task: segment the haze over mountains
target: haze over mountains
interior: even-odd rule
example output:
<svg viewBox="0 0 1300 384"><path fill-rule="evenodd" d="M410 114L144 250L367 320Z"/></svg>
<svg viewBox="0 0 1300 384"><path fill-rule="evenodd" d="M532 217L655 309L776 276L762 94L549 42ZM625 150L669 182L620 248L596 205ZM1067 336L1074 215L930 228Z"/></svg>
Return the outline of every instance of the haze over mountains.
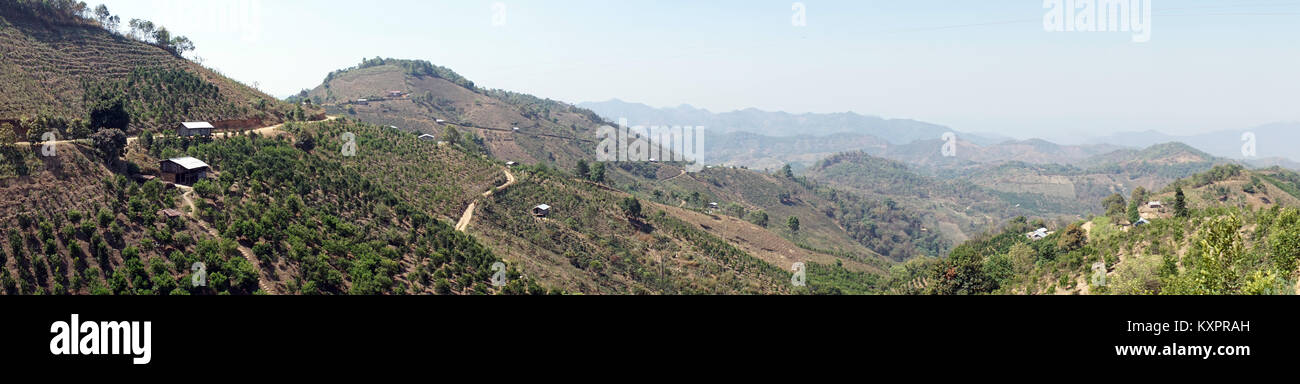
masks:
<svg viewBox="0 0 1300 384"><path fill-rule="evenodd" d="M1279 158L1287 160L1286 164L1293 164L1300 159L1300 146L1294 144L1300 143L1300 122L1280 122L1253 127L1185 136L1171 135L1153 131L1120 133L1088 140L1089 143L1109 143L1133 147L1144 147L1165 142L1182 142L1217 156L1235 159L1243 159L1253 164L1258 163L1263 164L1275 161ZM1247 157L1243 155L1243 147L1247 139L1242 136L1249 133L1255 136L1255 156Z"/></svg>
<svg viewBox="0 0 1300 384"><path fill-rule="evenodd" d="M1208 220L1226 234L1240 233L1239 216L1254 224L1251 245L1274 255L1300 255L1300 212L1279 210L1300 204L1300 175L1280 168L1247 169L1229 151L1240 151L1240 135L1189 137L1216 152L1150 135L1074 146L963 133L940 125L846 113L800 115L751 109L719 114L687 106L661 109L617 101L572 105L538 96L481 87L452 70L427 61L375 58L324 75L324 81L286 100L277 100L182 58L156 37L151 41L120 35L111 26L86 18L65 2L29 2L23 12L0 8L0 49L6 59L0 96L0 219L10 243L0 249L0 290L7 294L521 294L1052 293L1079 289L1075 281L1092 262L1126 263L1115 255L1155 255L1197 257L1198 229ZM597 161L597 128L623 117L635 125L688 125L710 127L705 170L691 174L680 161ZM53 157L18 139L14 128L51 128L70 138ZM190 118L239 122L210 137L181 137L173 128ZM1281 124L1253 130L1261 156L1288 142L1292 125ZM183 156L204 163L192 187L162 181L179 175L165 165ZM200 259L211 267L213 286L191 286L186 266ZM1295 257L1241 269L1293 276ZM1161 280L1165 286L1197 292L1201 272L1191 268L1181 283ZM790 285L794 266L806 262L808 286ZM1023 233L1041 228L1060 232L1033 243ZM1146 201L1178 201L1173 216ZM1263 275L1232 277L1270 286ZM496 284L495 270L510 275L510 284ZM1164 232L1142 232L1141 220Z"/></svg>
<svg viewBox="0 0 1300 384"><path fill-rule="evenodd" d="M955 132L959 141L957 156L978 163L1005 161L1021 161L1039 164L1073 164L1086 158L1121 149L1141 149L1164 143L1182 142L1216 157L1241 160L1256 167L1278 165L1295 169L1300 155L1300 146L1288 145L1300 141L1300 123L1275 123L1252 128L1185 136L1170 135L1154 131L1121 133L1100 137L1080 139L1077 144L1056 143L1039 138L1020 140L982 133L964 133L949 127L908 119L890 119L853 113L819 114L794 114L753 109L719 113L684 105L678 107L660 108L615 99L610 101L578 103L578 106L592 110L608 120L627 119L631 125L695 125L709 127L714 160L770 168L778 160L806 166L829 154L860 149L871 154L918 164L941 162L942 134ZM1252 132L1257 139L1255 156L1243 157L1243 133Z"/></svg>
<svg viewBox="0 0 1300 384"><path fill-rule="evenodd" d="M686 105L673 108L657 109L644 104L624 102L616 99L611 101L580 103L576 105L591 110L613 121L625 117L631 125L679 125L702 126L719 133L729 133L744 132L777 137L804 136L823 136L842 133L873 135L894 144L905 144L920 140L938 138L953 129L939 125L914 120L900 119L888 119L851 112L828 114L792 114L784 112L770 112L752 109L721 113L716 113ZM968 140L984 144L996 142L1002 138L972 135Z"/></svg>

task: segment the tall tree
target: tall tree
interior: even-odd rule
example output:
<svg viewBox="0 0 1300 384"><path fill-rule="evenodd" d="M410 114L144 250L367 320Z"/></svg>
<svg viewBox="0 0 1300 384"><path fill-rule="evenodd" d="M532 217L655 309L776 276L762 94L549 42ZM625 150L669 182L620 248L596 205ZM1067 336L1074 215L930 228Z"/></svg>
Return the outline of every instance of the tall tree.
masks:
<svg viewBox="0 0 1300 384"><path fill-rule="evenodd" d="M140 35L140 26L141 20L133 18L128 21L128 34L130 37L138 39Z"/></svg>
<svg viewBox="0 0 1300 384"><path fill-rule="evenodd" d="M1102 200L1102 205L1105 210L1107 216L1110 216L1116 218L1125 213L1127 206L1125 198L1120 193L1116 193Z"/></svg>
<svg viewBox="0 0 1300 384"><path fill-rule="evenodd" d="M114 33L118 33L118 28L120 25L120 20L121 20L119 16L114 15L109 17L105 23L104 26L107 30Z"/></svg>
<svg viewBox="0 0 1300 384"><path fill-rule="evenodd" d="M1057 246L1060 251L1069 252L1082 248L1086 242L1086 233L1081 226L1075 223L1068 226L1062 235L1059 237Z"/></svg>
<svg viewBox="0 0 1300 384"><path fill-rule="evenodd" d="M146 20L139 20L138 29L139 34L138 39L142 40L146 40L154 36L155 26L153 22Z"/></svg>
<svg viewBox="0 0 1300 384"><path fill-rule="evenodd" d="M89 121L91 129L96 131L101 129L110 128L126 130L130 124L131 118L125 107L125 102L119 98L103 99L98 102L91 108Z"/></svg>
<svg viewBox="0 0 1300 384"><path fill-rule="evenodd" d="M1175 193L1175 204L1174 206L1175 216L1181 218L1185 218L1189 216L1189 213L1184 192L1181 186L1176 186Z"/></svg>
<svg viewBox="0 0 1300 384"><path fill-rule="evenodd" d="M98 21L103 25L107 25L110 17L112 16L108 9L106 5L101 4L94 8L94 15L97 21Z"/></svg>
<svg viewBox="0 0 1300 384"><path fill-rule="evenodd" d="M195 46L191 40L184 36L177 36L167 43L168 49L177 55L182 56L186 53L194 50Z"/></svg>
<svg viewBox="0 0 1300 384"><path fill-rule="evenodd" d="M642 207L638 199L634 197L626 197L620 203L620 207L622 208L623 212L628 219L633 219L642 217Z"/></svg>
<svg viewBox="0 0 1300 384"><path fill-rule="evenodd" d="M12 125L8 123L0 123L0 146L6 146L18 141L19 140L14 130Z"/></svg>
<svg viewBox="0 0 1300 384"><path fill-rule="evenodd" d="M764 211L760 210L758 211L750 212L747 218L748 221L752 223L761 227L767 228L769 223L769 215Z"/></svg>
<svg viewBox="0 0 1300 384"><path fill-rule="evenodd" d="M126 135L120 130L111 128L98 131L91 135L91 139L96 149L98 149L105 162L110 164L120 157L127 141Z"/></svg>
<svg viewBox="0 0 1300 384"><path fill-rule="evenodd" d="M603 183L605 180L606 168L605 163L601 162L596 162L591 168L591 172L590 177L591 181L599 183Z"/></svg>
<svg viewBox="0 0 1300 384"><path fill-rule="evenodd" d="M984 266L985 258L968 246L962 246L953 250L948 258L944 260L933 269L930 277L932 282L926 289L926 294L945 295L973 295L990 293L998 288L998 282L986 275Z"/></svg>
<svg viewBox="0 0 1300 384"><path fill-rule="evenodd" d="M575 170L576 175L580 178L585 179L590 179L590 168L588 164L585 160L580 159L577 162Z"/></svg>
<svg viewBox="0 0 1300 384"><path fill-rule="evenodd" d="M154 31L153 32L152 36L155 44L163 47L170 50L171 49L170 44L171 46L172 38L170 33L165 27L161 27Z"/></svg>
<svg viewBox="0 0 1300 384"><path fill-rule="evenodd" d="M798 233L800 229L800 220L795 216L790 216L787 221L787 226L789 230L793 233Z"/></svg>
<svg viewBox="0 0 1300 384"><path fill-rule="evenodd" d="M1131 196L1131 200L1139 204L1145 200L1149 196L1149 191L1144 188L1145 187L1137 186L1132 192Z"/></svg>

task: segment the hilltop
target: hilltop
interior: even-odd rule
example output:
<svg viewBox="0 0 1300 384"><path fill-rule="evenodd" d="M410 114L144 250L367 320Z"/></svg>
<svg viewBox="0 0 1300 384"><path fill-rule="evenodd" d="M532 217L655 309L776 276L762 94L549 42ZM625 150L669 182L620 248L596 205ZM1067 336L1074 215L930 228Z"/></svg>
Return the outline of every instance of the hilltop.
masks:
<svg viewBox="0 0 1300 384"><path fill-rule="evenodd" d="M0 101L0 121L9 124L17 135L17 141L38 140L40 134L52 129L62 138L83 138L106 125L132 132L168 130L181 121L211 121L221 128L240 129L272 125L293 116L300 118L319 113L311 109L298 109L182 57L181 53L193 45L182 37L171 37L160 27L156 32L150 22L150 36L130 36L118 33L115 25L120 19L103 22L77 15L74 11L60 9L56 2L7 3L0 13ZM129 124L121 118L104 117L129 115Z"/></svg>
<svg viewBox="0 0 1300 384"><path fill-rule="evenodd" d="M1293 164L1300 159L1300 152L1292 145L1286 145L1300 138L1300 122L1278 122L1242 129L1228 130L1192 135L1169 135L1154 131L1118 133L1088 141L1094 143L1111 143L1128 146L1141 147L1171 142L1182 142L1216 156L1241 160L1277 158ZM1255 153L1249 156L1243 153L1243 148L1253 147Z"/></svg>
<svg viewBox="0 0 1300 384"><path fill-rule="evenodd" d="M354 67L333 72L318 86L295 97L326 106L330 112L354 117L363 121L385 126L394 126L404 131L435 135L445 141L449 135L469 135L470 140L479 142L486 152L497 158L525 163L547 162L572 168L578 159L594 158L596 129L604 123L592 113L563 103L507 91L483 89L449 69L421 61L376 58L366 60Z"/></svg>
<svg viewBox="0 0 1300 384"><path fill-rule="evenodd" d="M647 263L647 258L633 254L659 255L662 245L646 248L641 243L656 238L665 241L660 232L638 232L647 228L672 227L674 236L726 239L710 245L701 243L685 247L730 248L759 264L787 271L794 262L808 262L818 273L857 274L882 274L888 267L886 258L863 245L879 243L866 238L858 239L814 205L783 202L780 196L805 187L747 170L731 170L750 182L735 185L719 184L703 174L688 174L676 163L589 163L600 168L598 181L573 182L578 161L590 162L594 157L595 141L590 139L599 125L607 124L590 112L561 103L505 91L481 89L449 69L418 61L370 58L357 66L331 73L322 85L290 99L317 102L340 114L414 134L432 134L457 146L477 148L487 157L524 164L515 171L520 183L479 204L479 212L467 228L510 260L524 260L530 272L544 275L572 290L599 292L650 291L669 289L700 290L700 286L671 288L677 281L645 281L643 276L614 274L606 268L615 260L620 268L628 268L627 263ZM527 213L532 206L544 202L562 212L577 208L591 215L569 216L567 225L519 226L533 221ZM642 200L649 218L643 226L631 226L619 216L617 204L630 195ZM923 251L895 252L895 257L937 256L943 247ZM798 217L806 222L801 231L780 230L789 217ZM739 214L725 214L721 208L710 209L710 202L723 207L742 206ZM751 216L769 212L773 216L760 222ZM564 201L583 201L583 206L567 206ZM594 211L603 202L606 212ZM520 233L546 234L521 237ZM514 199L519 195L532 196L527 199ZM834 205L821 199L823 207ZM839 287L843 291L863 289ZM671 275L674 267L662 272Z"/></svg>

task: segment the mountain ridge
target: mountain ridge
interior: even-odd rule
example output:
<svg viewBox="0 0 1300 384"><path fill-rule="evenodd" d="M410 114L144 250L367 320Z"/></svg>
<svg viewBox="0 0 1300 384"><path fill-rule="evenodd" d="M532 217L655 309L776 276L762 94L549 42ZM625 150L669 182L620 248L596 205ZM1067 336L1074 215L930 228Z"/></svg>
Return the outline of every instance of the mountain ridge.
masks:
<svg viewBox="0 0 1300 384"><path fill-rule="evenodd" d="M675 108L655 108L648 105L614 99L606 102L583 102L575 105L594 111L610 121L626 118L631 125L678 125L701 126L722 134L744 132L776 137L803 135L822 136L840 133L867 134L881 138L895 144L905 144L924 138L937 138L953 130L947 127L911 119L891 119L852 112L822 113L792 113L780 111L764 111L753 107L727 112L713 112L685 104ZM994 141L975 134L969 134L976 142L987 143Z"/></svg>

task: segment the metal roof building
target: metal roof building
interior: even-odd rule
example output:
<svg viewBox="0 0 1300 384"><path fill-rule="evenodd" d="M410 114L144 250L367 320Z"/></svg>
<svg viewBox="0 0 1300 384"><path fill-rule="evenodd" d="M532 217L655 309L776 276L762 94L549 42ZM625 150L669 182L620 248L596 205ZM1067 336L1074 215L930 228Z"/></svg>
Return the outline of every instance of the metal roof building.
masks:
<svg viewBox="0 0 1300 384"><path fill-rule="evenodd" d="M177 134L182 137L201 136L207 137L212 135L214 128L209 122L182 122L177 129Z"/></svg>

